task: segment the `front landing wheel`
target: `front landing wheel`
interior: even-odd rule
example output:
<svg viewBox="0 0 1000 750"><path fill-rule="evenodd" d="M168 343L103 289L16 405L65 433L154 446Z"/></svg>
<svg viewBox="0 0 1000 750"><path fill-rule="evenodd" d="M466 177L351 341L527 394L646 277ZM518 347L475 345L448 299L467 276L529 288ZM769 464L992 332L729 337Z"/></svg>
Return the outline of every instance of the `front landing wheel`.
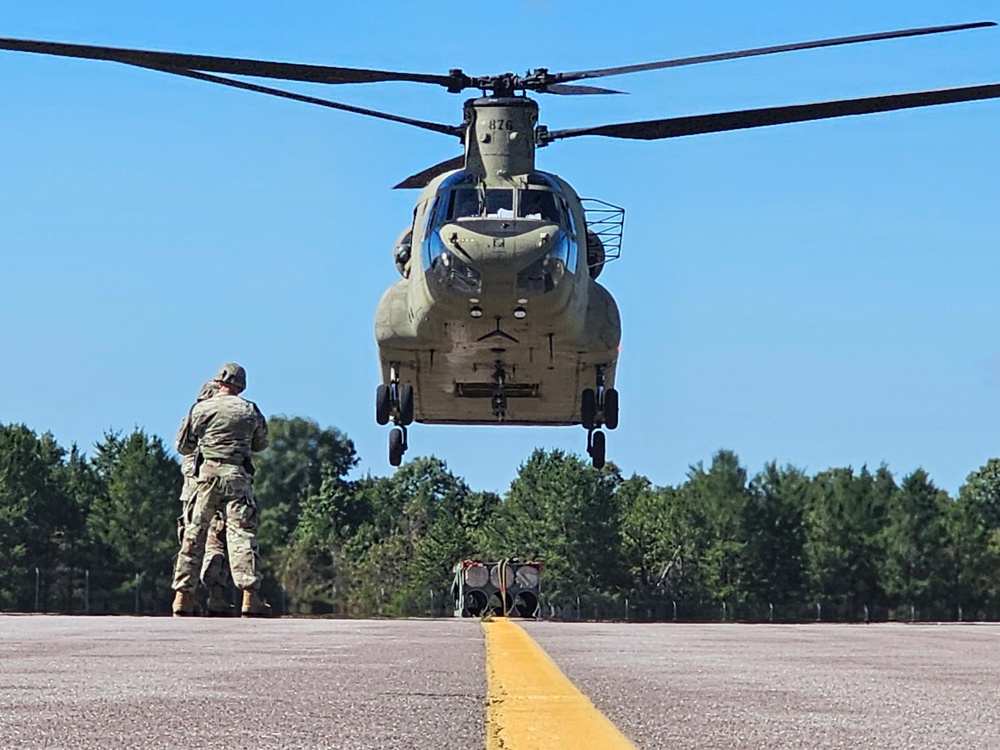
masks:
<svg viewBox="0 0 1000 750"><path fill-rule="evenodd" d="M392 429L389 434L389 461L391 466L396 467L400 466L406 447L402 429L397 427Z"/></svg>
<svg viewBox="0 0 1000 750"><path fill-rule="evenodd" d="M605 466L606 446L606 438L603 432L598 430L593 432L590 438L588 451L592 459L592 465L597 469L601 469Z"/></svg>

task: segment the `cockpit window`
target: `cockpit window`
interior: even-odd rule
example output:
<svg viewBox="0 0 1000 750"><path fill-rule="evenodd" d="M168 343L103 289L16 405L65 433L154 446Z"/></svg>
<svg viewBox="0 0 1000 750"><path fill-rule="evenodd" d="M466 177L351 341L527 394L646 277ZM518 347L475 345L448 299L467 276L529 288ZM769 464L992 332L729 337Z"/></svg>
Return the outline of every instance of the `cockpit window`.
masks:
<svg viewBox="0 0 1000 750"><path fill-rule="evenodd" d="M480 200L480 191L475 188L463 188L454 190L450 194L449 206L447 214L447 219L452 220L465 217L476 217L480 216L482 212Z"/></svg>
<svg viewBox="0 0 1000 750"><path fill-rule="evenodd" d="M500 218L513 218L513 201L514 191L510 189L488 189L486 192L486 216Z"/></svg>
<svg viewBox="0 0 1000 750"><path fill-rule="evenodd" d="M555 193L548 190L521 190L519 194L518 207L518 217L522 218L549 221L558 223L560 219Z"/></svg>
<svg viewBox="0 0 1000 750"><path fill-rule="evenodd" d="M507 189L488 189L484 191L476 188L460 188L451 191L448 196L447 206L443 219L449 221L470 217L509 218L514 217L513 206L513 190Z"/></svg>

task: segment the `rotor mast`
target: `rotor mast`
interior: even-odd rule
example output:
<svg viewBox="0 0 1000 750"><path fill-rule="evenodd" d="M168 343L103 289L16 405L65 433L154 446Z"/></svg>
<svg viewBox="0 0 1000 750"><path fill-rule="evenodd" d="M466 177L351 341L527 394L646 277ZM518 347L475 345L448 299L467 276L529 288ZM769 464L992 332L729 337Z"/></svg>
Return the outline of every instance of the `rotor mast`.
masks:
<svg viewBox="0 0 1000 750"><path fill-rule="evenodd" d="M513 176L529 174L535 170L535 129L538 119L538 104L527 97L506 97L486 97L468 100L465 105L465 170L488 182L507 180Z"/></svg>

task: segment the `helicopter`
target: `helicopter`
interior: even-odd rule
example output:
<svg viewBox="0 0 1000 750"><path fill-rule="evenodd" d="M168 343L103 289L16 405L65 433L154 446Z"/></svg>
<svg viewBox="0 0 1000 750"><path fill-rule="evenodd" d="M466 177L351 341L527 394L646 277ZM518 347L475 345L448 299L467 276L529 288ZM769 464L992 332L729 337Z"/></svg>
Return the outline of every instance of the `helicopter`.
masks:
<svg viewBox="0 0 1000 750"><path fill-rule="evenodd" d="M375 313L375 332L382 377L374 395L377 424L389 425L389 464L399 466L409 445L408 427L413 424L583 425L592 466L602 469L606 460L606 431L619 424L619 395L615 385L622 322L613 295L596 280L606 265L621 255L625 211L611 203L581 197L563 177L536 169L535 151L561 139L585 136L655 140L1000 97L1000 83L555 130L539 123L539 104L527 94L603 96L623 91L577 83L583 80L801 50L986 28L997 24L986 21L824 39L621 66L564 72L538 68L523 74L471 76L456 68L443 75L280 62L18 39L0 39L0 49L115 62L395 122L458 138L463 153L408 177L395 188L420 190L411 219L392 248L392 260L401 277L385 291ZM253 83L242 78L333 84L400 81L441 86L452 94L477 89L480 96L465 100L461 124L447 125L364 108Z"/></svg>

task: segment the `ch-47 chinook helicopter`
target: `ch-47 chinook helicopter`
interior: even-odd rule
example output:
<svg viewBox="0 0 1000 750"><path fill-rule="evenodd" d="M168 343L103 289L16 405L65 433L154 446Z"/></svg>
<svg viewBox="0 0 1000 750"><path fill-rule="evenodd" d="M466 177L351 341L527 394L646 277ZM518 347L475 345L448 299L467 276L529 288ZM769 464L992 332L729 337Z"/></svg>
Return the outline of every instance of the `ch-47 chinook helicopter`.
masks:
<svg viewBox="0 0 1000 750"><path fill-rule="evenodd" d="M621 330L616 301L596 280L606 263L620 253L624 211L610 204L582 199L563 178L535 169L535 149L566 137L592 136L652 140L1000 97L1000 83L551 131L538 123L538 105L526 93L570 95L616 94L622 92L574 83L588 79L799 50L982 28L997 24L979 22L850 36L624 66L559 73L540 68L521 75L470 76L457 69L441 75L311 65L2 38L0 49L112 61L388 120L461 138L465 154L417 173L395 187L421 189L410 226L400 235L392 256L403 278L387 289L377 309L375 327L383 380L376 390L376 420L380 424L394 423L389 440L389 463L398 466L408 445L406 429L410 423L552 425L583 425L593 466L605 465L605 428L614 429L619 423L619 398L614 384ZM400 81L440 85L455 94L472 88L482 95L465 102L463 124L452 126L357 107L226 77L231 75L330 84Z"/></svg>

